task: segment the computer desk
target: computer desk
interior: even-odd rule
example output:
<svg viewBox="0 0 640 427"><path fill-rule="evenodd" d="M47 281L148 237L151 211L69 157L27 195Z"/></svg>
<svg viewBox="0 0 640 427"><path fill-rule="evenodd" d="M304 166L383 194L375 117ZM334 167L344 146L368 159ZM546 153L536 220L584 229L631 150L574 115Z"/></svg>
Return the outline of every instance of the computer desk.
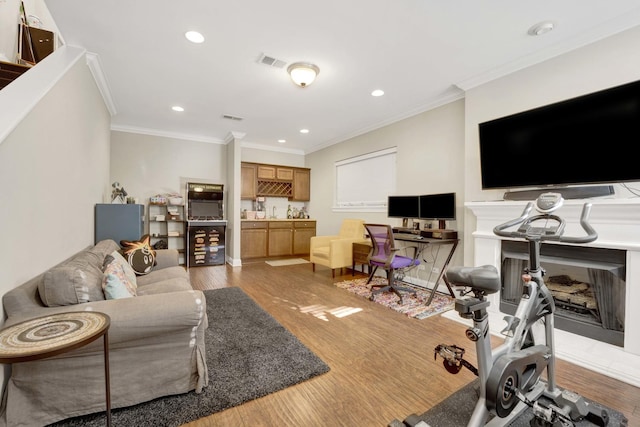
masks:
<svg viewBox="0 0 640 427"><path fill-rule="evenodd" d="M421 258L423 252L427 247L437 245L438 249L434 261L434 265L441 245L450 245L451 247L442 268L439 269L438 276L434 283L434 285L426 305L430 305L434 297L438 287L438 283L442 278L446 285L451 296L456 299L456 296L451 285L444 274L446 271L459 242L459 239L443 239L424 237L419 234L396 232L394 232L394 240L402 242L416 243L418 252L415 258ZM429 273L429 277L433 273Z"/></svg>

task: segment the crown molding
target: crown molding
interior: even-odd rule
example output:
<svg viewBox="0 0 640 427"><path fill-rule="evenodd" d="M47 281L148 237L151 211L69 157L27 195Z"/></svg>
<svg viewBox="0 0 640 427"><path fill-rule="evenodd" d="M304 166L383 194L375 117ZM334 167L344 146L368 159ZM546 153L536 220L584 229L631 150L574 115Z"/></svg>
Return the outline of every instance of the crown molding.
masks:
<svg viewBox="0 0 640 427"><path fill-rule="evenodd" d="M242 142L241 145L242 148L247 148L267 151L276 152L299 155L305 155L304 150L297 149L293 149L282 147L276 147L255 143L246 142Z"/></svg>
<svg viewBox="0 0 640 427"><path fill-rule="evenodd" d="M116 125L112 124L110 129L113 131L132 133L153 136L199 142L218 144L222 145L226 145L228 141L209 137L164 131L153 129L122 125Z"/></svg>
<svg viewBox="0 0 640 427"><path fill-rule="evenodd" d="M86 62L92 74L109 112L112 117L117 113L117 109L111 93L107 79L102 69L99 57L96 53L86 52Z"/></svg>

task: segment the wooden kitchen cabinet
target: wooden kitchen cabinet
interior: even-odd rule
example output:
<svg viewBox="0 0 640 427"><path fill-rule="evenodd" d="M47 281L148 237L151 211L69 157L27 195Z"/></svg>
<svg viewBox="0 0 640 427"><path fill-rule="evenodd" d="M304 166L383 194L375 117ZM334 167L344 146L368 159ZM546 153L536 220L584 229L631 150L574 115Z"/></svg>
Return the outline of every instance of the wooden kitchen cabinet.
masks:
<svg viewBox="0 0 640 427"><path fill-rule="evenodd" d="M310 169L284 166L263 164L246 162L241 162L241 199L253 199L257 196L287 197L290 201L310 201Z"/></svg>
<svg viewBox="0 0 640 427"><path fill-rule="evenodd" d="M310 251L310 238L316 235L316 220L272 221L265 220L247 221L241 221L241 259L298 255L308 255Z"/></svg>
<svg viewBox="0 0 640 427"><path fill-rule="evenodd" d="M310 252L310 238L316 235L316 221L294 221L293 248L293 255L308 255Z"/></svg>
<svg viewBox="0 0 640 427"><path fill-rule="evenodd" d="M294 178L294 169L290 168L280 167L278 166L276 169L276 180L292 181Z"/></svg>
<svg viewBox="0 0 640 427"><path fill-rule="evenodd" d="M255 199L257 195L257 174L256 165L247 163L241 163L241 199Z"/></svg>
<svg viewBox="0 0 640 427"><path fill-rule="evenodd" d="M257 166L257 178L260 179L275 180L276 178L276 166L274 165L264 165L260 164L258 165Z"/></svg>
<svg viewBox="0 0 640 427"><path fill-rule="evenodd" d="M296 201L310 201L310 169L304 169L298 168L293 170L293 182L292 195L291 200Z"/></svg>
<svg viewBox="0 0 640 427"><path fill-rule="evenodd" d="M285 167L275 165L271 165L257 164L257 178L260 179L274 180L285 181L292 181L293 179L294 172L293 168Z"/></svg>
<svg viewBox="0 0 640 427"><path fill-rule="evenodd" d="M292 255L293 245L293 221L269 221L268 246L268 256L281 256Z"/></svg>
<svg viewBox="0 0 640 427"><path fill-rule="evenodd" d="M264 221L242 221L241 226L241 257L242 259L266 257L268 253L268 222Z"/></svg>

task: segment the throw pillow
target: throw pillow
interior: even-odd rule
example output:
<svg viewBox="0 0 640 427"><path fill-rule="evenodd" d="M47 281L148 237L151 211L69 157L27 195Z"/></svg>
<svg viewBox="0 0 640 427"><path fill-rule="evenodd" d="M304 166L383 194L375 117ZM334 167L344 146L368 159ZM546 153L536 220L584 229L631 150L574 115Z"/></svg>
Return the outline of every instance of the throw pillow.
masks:
<svg viewBox="0 0 640 427"><path fill-rule="evenodd" d="M132 297L136 295L136 290L133 284L128 280L121 264L114 260L105 267L102 287L105 294L106 299L115 299Z"/></svg>
<svg viewBox="0 0 640 427"><path fill-rule="evenodd" d="M103 272L102 267L103 258L88 251L82 251L69 259L43 273L43 278L38 284L38 293L43 304L49 307L64 306L101 300L105 299L102 287Z"/></svg>
<svg viewBox="0 0 640 427"><path fill-rule="evenodd" d="M148 234L141 237L140 241L130 241L122 240L120 243L122 247L121 253L125 259L133 269L136 274L141 275L148 274L155 264L156 253L150 243L150 237Z"/></svg>
<svg viewBox="0 0 640 427"><path fill-rule="evenodd" d="M125 275L128 281L132 284L133 288L137 291L137 277L135 272L131 266L117 250L106 256L104 261L103 268L103 273L111 262L115 262L119 263L122 267Z"/></svg>
<svg viewBox="0 0 640 427"><path fill-rule="evenodd" d="M51 307L71 305L89 302L91 299L89 294L88 277L87 272L83 269L73 266L66 265L53 268L44 273L43 279L38 285L39 294L42 301L46 306Z"/></svg>

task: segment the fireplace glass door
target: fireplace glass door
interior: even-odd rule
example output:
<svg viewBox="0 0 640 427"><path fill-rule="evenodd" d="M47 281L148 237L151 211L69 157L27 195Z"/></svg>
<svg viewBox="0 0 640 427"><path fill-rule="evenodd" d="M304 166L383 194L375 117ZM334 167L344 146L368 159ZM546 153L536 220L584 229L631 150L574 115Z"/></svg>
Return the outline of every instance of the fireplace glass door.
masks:
<svg viewBox="0 0 640 427"><path fill-rule="evenodd" d="M624 346L624 335L626 271L625 264L626 254L623 250L547 244L541 247L540 263L545 272L544 281L555 299L555 326L560 329L619 346ZM502 283L500 309L505 313L514 314L522 293L522 274L529 265L528 244L524 242L503 241L501 273Z"/></svg>

